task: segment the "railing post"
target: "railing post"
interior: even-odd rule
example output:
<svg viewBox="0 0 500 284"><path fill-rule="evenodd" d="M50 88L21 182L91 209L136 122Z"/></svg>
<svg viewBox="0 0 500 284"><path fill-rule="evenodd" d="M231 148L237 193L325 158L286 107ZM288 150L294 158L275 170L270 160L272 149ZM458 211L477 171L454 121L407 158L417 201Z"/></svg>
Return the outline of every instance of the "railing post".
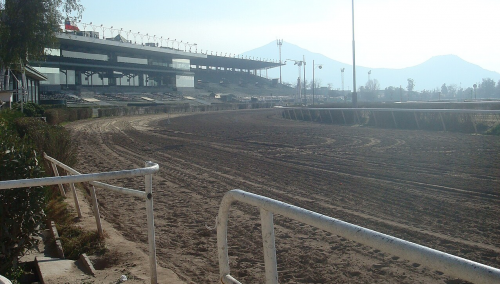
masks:
<svg viewBox="0 0 500 284"><path fill-rule="evenodd" d="M100 214L97 200L95 191L95 187L92 185L90 189L92 202L97 227L98 233L101 237L104 237L103 231L100 218Z"/></svg>
<svg viewBox="0 0 500 284"><path fill-rule="evenodd" d="M393 110L392 112L391 110L391 114L394 122L395 128L398 128L397 124L394 114Z"/></svg>
<svg viewBox="0 0 500 284"><path fill-rule="evenodd" d="M151 284L158 284L157 277L157 268L156 255L155 234L154 223L153 206L152 183L152 174L148 174L150 175L145 175L145 185L146 199L147 221L148 232L149 254L149 259L151 279ZM145 163L146 168L155 164L149 161Z"/></svg>
<svg viewBox="0 0 500 284"><path fill-rule="evenodd" d="M265 284L277 284L278 282L277 263L275 243L275 239L273 217L273 213L261 208L260 211L262 229L263 247L265 266Z"/></svg>
<svg viewBox="0 0 500 284"><path fill-rule="evenodd" d="M377 120L375 115L375 111L372 111L372 114L374 118L375 123L375 127L377 127Z"/></svg>
<svg viewBox="0 0 500 284"><path fill-rule="evenodd" d="M442 116L442 114L440 111L439 113L441 120L443 128L443 132L444 130L446 133L446 128L444 120Z"/></svg>
<svg viewBox="0 0 500 284"><path fill-rule="evenodd" d="M419 123L417 117L416 112L412 112L414 113L415 120L417 125L417 129L420 129Z"/></svg>
<svg viewBox="0 0 500 284"><path fill-rule="evenodd" d="M55 176L58 177L59 175L57 168L57 166L53 163L51 161L51 165ZM62 185L63 184L58 184L60 191L62 196L66 196L65 191Z"/></svg>
<svg viewBox="0 0 500 284"><path fill-rule="evenodd" d="M76 190L74 183L70 183L70 187L72 192L73 192L73 196L76 210L79 218L82 218L82 215ZM71 175L69 172L68 175Z"/></svg>
<svg viewBox="0 0 500 284"><path fill-rule="evenodd" d="M475 130L475 134L477 134L477 128L474 118L473 114L469 114L470 118Z"/></svg>

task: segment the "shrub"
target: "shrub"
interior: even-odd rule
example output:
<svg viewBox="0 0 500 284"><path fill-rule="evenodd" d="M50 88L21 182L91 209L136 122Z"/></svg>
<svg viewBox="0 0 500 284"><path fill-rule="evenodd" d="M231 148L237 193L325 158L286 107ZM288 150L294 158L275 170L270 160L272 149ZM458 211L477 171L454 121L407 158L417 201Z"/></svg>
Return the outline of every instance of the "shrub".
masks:
<svg viewBox="0 0 500 284"><path fill-rule="evenodd" d="M52 108L45 110L45 114L47 121L47 123L55 125L68 121L74 121L83 119L92 118L92 108Z"/></svg>
<svg viewBox="0 0 500 284"><path fill-rule="evenodd" d="M15 127L21 137L26 137L33 142L39 153L45 152L50 156L64 163L69 166L72 166L76 164L77 156L77 148L75 144L71 139L69 131L63 127L50 125L38 119L32 118L19 118L14 121Z"/></svg>
<svg viewBox="0 0 500 284"><path fill-rule="evenodd" d="M486 131L486 134L491 135L495 135L500 136L500 123L497 123L497 124Z"/></svg>
<svg viewBox="0 0 500 284"><path fill-rule="evenodd" d="M6 274L15 270L17 266L18 260L28 250L35 248L38 244L38 240L34 238L38 231L39 226L43 224L44 214L43 210L45 206L45 190L41 187L32 187L30 188L6 189L0 191L0 274ZM0 119L0 180L10 180L43 177L44 172L40 164L36 149L26 138L22 139L13 131L8 126L5 120Z"/></svg>
<svg viewBox="0 0 500 284"><path fill-rule="evenodd" d="M28 117L43 117L44 115L44 109L39 105L32 102L28 102L23 104L23 114ZM21 111L21 104L17 103L16 103L14 104L13 105L13 109L19 111Z"/></svg>

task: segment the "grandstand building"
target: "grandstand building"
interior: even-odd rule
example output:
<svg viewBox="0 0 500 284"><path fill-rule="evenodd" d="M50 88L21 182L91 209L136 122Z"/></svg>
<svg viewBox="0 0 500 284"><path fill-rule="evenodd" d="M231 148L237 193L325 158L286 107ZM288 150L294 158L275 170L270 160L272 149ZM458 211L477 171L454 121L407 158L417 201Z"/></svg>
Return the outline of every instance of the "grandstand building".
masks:
<svg viewBox="0 0 500 284"><path fill-rule="evenodd" d="M65 90L75 91L92 88L95 92L121 92L134 91L143 92L150 89L170 91L180 88L194 88L196 84L195 73L200 73L202 78L213 78L212 82L219 82L222 78L220 74L225 73L227 77L234 77L226 73L244 73L246 78L250 75L256 75L258 70L262 70L279 66L279 63L224 56L209 55L188 50L184 45L184 50L180 49L178 43L177 48L161 46L156 42L137 44L119 34L111 37L106 38L95 31L72 31L58 34L59 44L58 48L47 50L48 55L44 61L30 62L40 72L49 79L41 83L40 90L44 92L59 92ZM208 73L214 75L202 75ZM245 81L240 79L238 83Z"/></svg>

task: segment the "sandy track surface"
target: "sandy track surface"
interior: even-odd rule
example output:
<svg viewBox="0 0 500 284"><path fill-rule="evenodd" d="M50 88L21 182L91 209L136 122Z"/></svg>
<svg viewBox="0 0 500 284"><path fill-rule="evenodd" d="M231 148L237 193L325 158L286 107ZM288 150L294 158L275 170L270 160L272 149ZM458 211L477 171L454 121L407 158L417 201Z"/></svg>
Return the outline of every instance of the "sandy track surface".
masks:
<svg viewBox="0 0 500 284"><path fill-rule="evenodd" d="M216 242L215 219L222 196L229 190L237 188L283 201L336 218L489 265L500 267L500 137L438 132L375 129L363 127L326 125L284 120L273 110L254 110L197 114L170 118L169 124L164 116L120 117L76 122L68 126L80 144L80 165L75 167L83 172L116 170L143 166L146 159L160 163L160 172L154 176L154 198L159 264L171 269L188 283L218 283L218 268ZM389 253L376 250L276 215L275 224L279 277L280 283L461 283L421 263L411 263ZM263 260L259 215L257 209L237 204L231 212L228 235L231 274L244 283L263 283ZM145 251L147 243L144 201L99 190L98 195L104 217L128 238ZM118 180L117 185L143 189L142 179Z"/></svg>

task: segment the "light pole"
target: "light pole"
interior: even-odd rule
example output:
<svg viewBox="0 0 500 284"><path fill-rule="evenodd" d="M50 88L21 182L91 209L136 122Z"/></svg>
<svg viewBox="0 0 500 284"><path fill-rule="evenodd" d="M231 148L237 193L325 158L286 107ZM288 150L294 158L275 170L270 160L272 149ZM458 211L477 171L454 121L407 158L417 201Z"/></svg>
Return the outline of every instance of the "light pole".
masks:
<svg viewBox="0 0 500 284"><path fill-rule="evenodd" d="M304 72L303 76L304 86L304 97L307 105L306 87L306 78L305 80L306 76L305 72L306 70L305 66L306 64L305 59L305 55L303 55L303 62L302 60L303 64Z"/></svg>
<svg viewBox="0 0 500 284"><path fill-rule="evenodd" d="M279 49L279 58L280 62L279 60L280 66L280 84L282 84L282 72L281 67L282 63L281 58L281 48L283 43L283 39L277 39L277 45Z"/></svg>
<svg viewBox="0 0 500 284"><path fill-rule="evenodd" d="M312 90L312 105L314 105L315 89L315 62L313 59L313 73ZM320 69L322 69L322 64L319 64L317 67Z"/></svg>
<svg viewBox="0 0 500 284"><path fill-rule="evenodd" d="M347 102L347 97L344 93L344 74L345 68L342 68L340 69L341 73L342 89L342 95L344 98L345 102Z"/></svg>
<svg viewBox="0 0 500 284"><path fill-rule="evenodd" d="M356 78L355 59L355 46L354 27L354 0L352 0L352 32L353 38L352 42L353 56L353 90L352 99L353 107L357 108L357 102L356 83Z"/></svg>
<svg viewBox="0 0 500 284"><path fill-rule="evenodd" d="M300 102L301 98L301 92L302 88L300 80L301 80L301 65L306 63L303 61L290 59L286 59L285 63L285 65L287 60L292 61L295 63L293 64L298 66L298 71L297 88L297 98ZM305 75L304 78L305 80ZM305 71L305 68L304 69Z"/></svg>

